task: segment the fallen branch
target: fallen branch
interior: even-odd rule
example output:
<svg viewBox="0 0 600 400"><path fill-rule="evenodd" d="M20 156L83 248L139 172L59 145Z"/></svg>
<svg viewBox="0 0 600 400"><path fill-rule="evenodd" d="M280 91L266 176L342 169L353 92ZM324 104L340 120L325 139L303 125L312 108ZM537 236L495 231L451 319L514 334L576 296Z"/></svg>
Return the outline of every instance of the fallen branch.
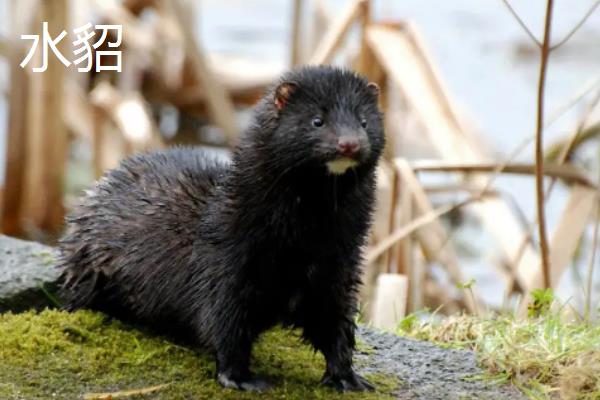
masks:
<svg viewBox="0 0 600 400"><path fill-rule="evenodd" d="M140 396L159 391L169 386L171 384L162 384L154 386L140 389L135 389L123 391L114 392L98 393L88 393L83 396L83 400L111 400L115 399L131 397L136 396Z"/></svg>

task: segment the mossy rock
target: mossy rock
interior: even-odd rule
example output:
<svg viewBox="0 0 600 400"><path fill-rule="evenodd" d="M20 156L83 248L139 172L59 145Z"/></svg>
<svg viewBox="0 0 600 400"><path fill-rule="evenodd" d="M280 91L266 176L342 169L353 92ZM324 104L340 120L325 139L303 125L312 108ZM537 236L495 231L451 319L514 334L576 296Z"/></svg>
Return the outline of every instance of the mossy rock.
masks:
<svg viewBox="0 0 600 400"><path fill-rule="evenodd" d="M251 399L255 398L270 399L388 399L395 386L393 378L382 376L368 376L376 385L379 391L372 393L340 393L318 385L324 369L324 358L299 340L297 332L278 329L267 332L255 346L252 365L255 372L269 377L275 384L274 388L260 395L221 388L215 381L215 362L210 355L174 343L162 337L151 335L99 313L88 311L70 313L53 310L46 310L39 313L32 311L19 314L6 313L0 316L0 399L78 399L90 393L126 391L167 384L159 390L136 397L147 399Z"/></svg>
<svg viewBox="0 0 600 400"><path fill-rule="evenodd" d="M10 311L19 312L34 308L41 309L53 304L54 300L51 294L56 288L56 282L60 274L60 269L55 267L55 249L33 242L24 241L0 235L0 312Z"/></svg>

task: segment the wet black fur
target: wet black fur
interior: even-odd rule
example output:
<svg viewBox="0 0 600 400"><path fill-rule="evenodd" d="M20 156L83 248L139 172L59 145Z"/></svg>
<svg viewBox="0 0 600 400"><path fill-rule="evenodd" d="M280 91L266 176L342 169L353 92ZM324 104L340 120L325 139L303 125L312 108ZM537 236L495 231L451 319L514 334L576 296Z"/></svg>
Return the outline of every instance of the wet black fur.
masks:
<svg viewBox="0 0 600 400"><path fill-rule="evenodd" d="M247 390L263 388L250 375L249 360L252 344L261 333L277 323L302 329L304 338L325 355L327 366L324 381L342 390L367 389L371 386L352 371L357 298L360 276L361 249L365 244L374 202L375 167L384 145L382 122L376 94L363 78L354 73L329 67L314 67L288 72L280 82L293 82L295 89L281 110L274 105L275 87L268 92L255 109L253 123L242 136L230 164L216 162L199 150L180 148L133 156L105 175L85 197L68 219L68 231L60 244L65 295L68 309L91 308L173 332L188 331L199 343L216 351L220 383ZM339 135L357 135L361 141L360 164L342 175L330 175L324 164L336 157L336 146ZM316 115L323 119L325 125L316 129L311 122ZM362 118L367 119L367 129L360 127Z"/></svg>

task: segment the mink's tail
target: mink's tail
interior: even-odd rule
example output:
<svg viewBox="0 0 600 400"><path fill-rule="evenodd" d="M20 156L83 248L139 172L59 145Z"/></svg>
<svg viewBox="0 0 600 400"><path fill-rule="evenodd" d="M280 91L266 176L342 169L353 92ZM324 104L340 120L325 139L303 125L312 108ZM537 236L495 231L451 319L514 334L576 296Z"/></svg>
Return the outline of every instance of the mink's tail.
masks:
<svg viewBox="0 0 600 400"><path fill-rule="evenodd" d="M106 268L102 268L102 265L107 265L109 260L100 260L96 254L110 254L105 252L92 252L87 243L81 243L81 239L75 235L68 235L61 240L60 253L59 257L60 261L58 266L62 271L59 280L60 290L59 295L63 302L63 309L72 311L83 308L96 308L95 305L103 300L101 294L108 281L108 277L106 273Z"/></svg>

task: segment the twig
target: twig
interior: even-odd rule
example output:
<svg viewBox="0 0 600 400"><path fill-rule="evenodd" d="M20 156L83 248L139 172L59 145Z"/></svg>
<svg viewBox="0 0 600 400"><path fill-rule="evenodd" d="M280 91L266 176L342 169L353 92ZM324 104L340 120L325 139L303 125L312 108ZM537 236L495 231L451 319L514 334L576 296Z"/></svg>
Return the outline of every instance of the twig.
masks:
<svg viewBox="0 0 600 400"><path fill-rule="evenodd" d="M564 164L568 160L572 153L578 142L581 134L584 130L589 120L589 118L592 112L600 102L600 91L598 91L592 100L588 105L584 113L581 118L576 130L569 140L567 144L563 148L559 156L559 163Z"/></svg>
<svg viewBox="0 0 600 400"><path fill-rule="evenodd" d="M544 109L544 97L548 58L550 50L549 46L550 42L553 4L553 0L548 0L547 2L545 23L544 28L544 39L541 47L539 80L538 84L537 107L536 136L535 150L536 168L536 198L538 225L543 277L543 283L545 288L551 288L550 274L549 255L546 228L546 222L544 208L544 192L543 169L544 158L543 157L543 131Z"/></svg>
<svg viewBox="0 0 600 400"><path fill-rule="evenodd" d="M592 294L593 272L596 259L596 254L598 246L598 234L600 222L600 203L596 202L595 212L594 216L596 219L592 236L592 251L589 263L587 267L587 274L586 278L587 282L585 303L584 308L584 312L585 318L589 321L591 314Z"/></svg>
<svg viewBox="0 0 600 400"><path fill-rule="evenodd" d="M88 393L83 396L83 400L111 400L115 399L131 397L135 396L139 396L156 392L161 390L171 385L169 384L161 384L155 386L139 389L128 390L115 392L97 393Z"/></svg>
<svg viewBox="0 0 600 400"><path fill-rule="evenodd" d="M600 0L597 0L595 4L591 7L585 15L564 38L556 44L550 47L550 52L558 48L568 41L584 24L587 20L593 13L600 4Z"/></svg>
<svg viewBox="0 0 600 400"><path fill-rule="evenodd" d="M512 15L527 34L530 38L537 46L541 48L543 44L539 42L539 41L512 7L508 0L502 0L502 1Z"/></svg>
<svg viewBox="0 0 600 400"><path fill-rule="evenodd" d="M600 132L600 124L594 125L584 130L584 126L586 125L593 110L600 100L600 90L586 109L579 122L575 133L571 136L566 144L562 141L552 146L545 157L546 161L556 163L557 158L559 165L565 164L573 150L584 140L595 136L596 132ZM532 242L532 233L534 226L538 223L537 218L533 223L528 226L526 230L526 234L513 261L515 265L519 263L524 253L527 244ZM545 199L547 200L551 194L556 179L552 179L545 193ZM600 83L599 78L596 83ZM546 127L549 125L546 122Z"/></svg>
<svg viewBox="0 0 600 400"><path fill-rule="evenodd" d="M579 90L563 105L552 112L549 116L545 124L545 128L549 126L561 117L590 92L595 89L600 85L600 77L597 76L589 81Z"/></svg>
<svg viewBox="0 0 600 400"><path fill-rule="evenodd" d="M530 163L501 163L489 162L467 163L458 163L431 161L419 161L410 164L415 172L454 172L467 174L485 172L490 173L494 173L502 166L501 172L506 174L533 175L535 172L535 165ZM548 163L544 165L543 174L554 179L560 179L569 184L576 183L598 190L599 188L596 184L589 180L585 173L581 169L570 164Z"/></svg>

